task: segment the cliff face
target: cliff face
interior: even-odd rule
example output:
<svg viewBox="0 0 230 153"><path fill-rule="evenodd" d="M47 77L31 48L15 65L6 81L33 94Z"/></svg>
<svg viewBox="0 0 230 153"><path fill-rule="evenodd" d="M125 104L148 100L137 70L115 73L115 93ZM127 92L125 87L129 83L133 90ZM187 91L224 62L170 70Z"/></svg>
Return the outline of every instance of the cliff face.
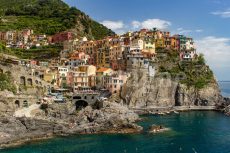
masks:
<svg viewBox="0 0 230 153"><path fill-rule="evenodd" d="M189 87L185 85L180 83L180 82L170 78L170 76L166 73L159 74L154 77L148 77L148 71L144 69L134 70L134 68L131 72L131 76L127 82L123 87L121 94L121 98L123 99L125 104L132 108L146 108L163 107L186 106L215 106L222 98L218 85L216 82L208 84L206 87L198 90L193 87Z"/></svg>

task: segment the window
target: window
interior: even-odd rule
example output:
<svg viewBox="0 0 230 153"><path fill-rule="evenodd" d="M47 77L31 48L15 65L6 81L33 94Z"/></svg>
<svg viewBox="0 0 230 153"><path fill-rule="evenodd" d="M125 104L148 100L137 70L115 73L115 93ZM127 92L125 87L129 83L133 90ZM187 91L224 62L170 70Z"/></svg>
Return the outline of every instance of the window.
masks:
<svg viewBox="0 0 230 153"><path fill-rule="evenodd" d="M83 97L86 99L87 99L87 96Z"/></svg>
<svg viewBox="0 0 230 153"><path fill-rule="evenodd" d="M92 99L94 99L94 96L92 96Z"/></svg>
<svg viewBox="0 0 230 153"><path fill-rule="evenodd" d="M114 85L114 89L115 88L118 86Z"/></svg>

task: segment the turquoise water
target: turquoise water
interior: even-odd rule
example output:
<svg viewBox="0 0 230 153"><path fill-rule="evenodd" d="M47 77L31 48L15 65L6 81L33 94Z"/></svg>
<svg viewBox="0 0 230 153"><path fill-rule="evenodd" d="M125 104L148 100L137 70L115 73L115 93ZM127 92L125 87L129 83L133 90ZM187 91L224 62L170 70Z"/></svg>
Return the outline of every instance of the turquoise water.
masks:
<svg viewBox="0 0 230 153"><path fill-rule="evenodd" d="M119 134L99 135L77 135L69 137L56 138L51 140L46 140L42 142L33 143L18 147L0 151L4 153L179 153L177 152L186 153L230 153L230 118L223 115L223 114L216 112L206 112L188 112L166 116L144 116L144 121L139 123L147 129L151 124L159 124L171 128L171 131L157 134L148 134L147 132L140 134L127 134L123 135Z"/></svg>
<svg viewBox="0 0 230 153"><path fill-rule="evenodd" d="M119 134L97 135L78 135L67 137L61 137L49 140L44 140L40 142L34 142L18 147L4 150L0 150L1 153L230 153L230 118L220 113L208 111L204 112L197 111L195 112L188 112L165 116L143 116L143 121L138 123L144 127L145 132L140 134L127 134L123 135ZM171 131L155 134L148 134L146 131L151 124L158 124L171 128ZM220 85L222 91L225 96L230 96L230 83L222 82Z"/></svg>

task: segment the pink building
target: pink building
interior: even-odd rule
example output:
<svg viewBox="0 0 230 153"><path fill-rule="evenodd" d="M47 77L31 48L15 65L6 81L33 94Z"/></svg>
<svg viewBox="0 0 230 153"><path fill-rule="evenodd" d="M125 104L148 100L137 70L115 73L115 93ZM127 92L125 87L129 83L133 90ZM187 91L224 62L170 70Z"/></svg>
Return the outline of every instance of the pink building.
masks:
<svg viewBox="0 0 230 153"><path fill-rule="evenodd" d="M70 72L67 73L66 81L67 85L67 86L72 87L73 87L74 83L74 73L70 71Z"/></svg>
<svg viewBox="0 0 230 153"><path fill-rule="evenodd" d="M120 93L121 90L123 85L124 85L124 82L125 84L128 78L128 75L125 73L121 71L119 72L112 74L114 75L108 76L104 76L103 83L104 87L110 91L112 93Z"/></svg>
<svg viewBox="0 0 230 153"><path fill-rule="evenodd" d="M35 60L31 60L30 63L31 67L32 66L38 65L38 61Z"/></svg>
<svg viewBox="0 0 230 153"><path fill-rule="evenodd" d="M119 65L118 60L111 60L110 64L112 69L116 71L117 70L119 69Z"/></svg>

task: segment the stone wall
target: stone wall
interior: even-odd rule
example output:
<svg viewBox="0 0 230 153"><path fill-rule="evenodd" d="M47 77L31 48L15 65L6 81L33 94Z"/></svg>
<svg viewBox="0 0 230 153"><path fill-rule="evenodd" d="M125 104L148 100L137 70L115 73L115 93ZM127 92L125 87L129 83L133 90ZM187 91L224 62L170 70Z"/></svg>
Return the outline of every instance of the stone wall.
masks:
<svg viewBox="0 0 230 153"><path fill-rule="evenodd" d="M14 82L17 87L17 92L22 94L35 95L41 95L48 90L49 87L51 87L51 84L48 83L33 75L31 68L25 67L26 66L15 65L11 64L5 65L0 64L0 70L4 73L9 71L14 79Z"/></svg>

